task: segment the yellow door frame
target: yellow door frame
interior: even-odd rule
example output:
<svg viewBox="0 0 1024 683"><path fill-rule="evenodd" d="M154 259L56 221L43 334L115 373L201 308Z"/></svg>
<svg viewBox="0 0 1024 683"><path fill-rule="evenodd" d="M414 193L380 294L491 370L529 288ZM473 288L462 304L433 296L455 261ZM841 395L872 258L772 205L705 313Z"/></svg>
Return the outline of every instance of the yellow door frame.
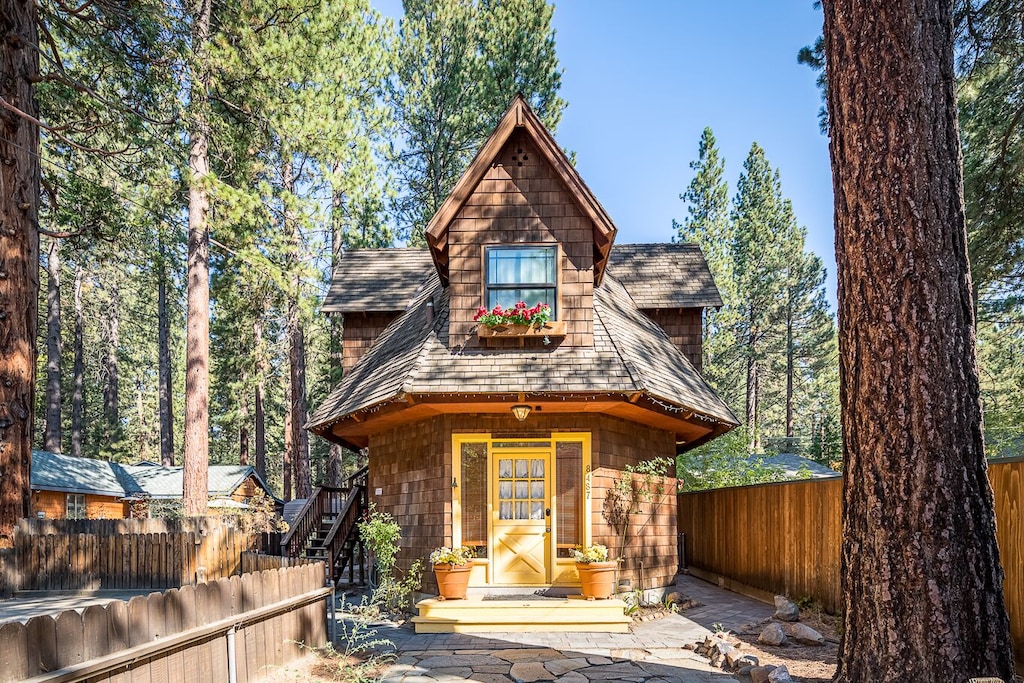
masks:
<svg viewBox="0 0 1024 683"><path fill-rule="evenodd" d="M582 527L582 545L590 545L592 536L592 440L590 432L557 432L546 438L524 438L494 437L489 433L453 433L452 438L452 545L457 547L462 545L461 484L462 480L461 463L462 443L486 443L488 483L487 510L488 558L475 559L471 585L488 585L494 583L492 559L494 555L493 503L497 485L494 469L496 465L493 444L497 442L515 442L519 444L538 443L549 443L548 447L540 446L533 452L547 451L549 456L550 489L547 494L551 503L550 527L552 531L547 538L549 563L547 569L549 583L553 584L578 582L573 561L568 558L558 558L557 547L557 474L556 457L557 447L560 442L573 442L582 443L582 465L581 480L583 484ZM527 445L516 451L527 452L531 450Z"/></svg>

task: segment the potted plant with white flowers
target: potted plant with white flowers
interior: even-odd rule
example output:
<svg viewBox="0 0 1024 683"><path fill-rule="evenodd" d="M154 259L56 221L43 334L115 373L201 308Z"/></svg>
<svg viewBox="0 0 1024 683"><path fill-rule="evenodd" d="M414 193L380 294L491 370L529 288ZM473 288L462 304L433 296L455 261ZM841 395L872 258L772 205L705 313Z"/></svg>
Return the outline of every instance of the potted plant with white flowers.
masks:
<svg viewBox="0 0 1024 683"><path fill-rule="evenodd" d="M594 544L587 546L579 546L571 551L580 579L583 596L589 600L610 598L614 591L615 581L615 574L618 563L609 559L608 547L600 544Z"/></svg>
<svg viewBox="0 0 1024 683"><path fill-rule="evenodd" d="M465 546L460 548L441 547L432 551L428 559L433 566L438 587L440 599L465 599L472 566L471 560L474 556L473 549Z"/></svg>

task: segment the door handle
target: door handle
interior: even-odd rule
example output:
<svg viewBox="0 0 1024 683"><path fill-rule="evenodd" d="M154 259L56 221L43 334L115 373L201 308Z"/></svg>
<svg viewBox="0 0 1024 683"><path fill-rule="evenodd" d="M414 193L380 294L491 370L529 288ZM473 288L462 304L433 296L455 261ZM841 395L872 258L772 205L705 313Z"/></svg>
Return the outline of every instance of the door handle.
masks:
<svg viewBox="0 0 1024 683"><path fill-rule="evenodd" d="M551 532L551 528L549 527L548 526L545 530L545 533L549 533Z"/></svg>
<svg viewBox="0 0 1024 683"><path fill-rule="evenodd" d="M546 508L545 511L545 516L550 517L551 513L551 512L550 508Z"/></svg>

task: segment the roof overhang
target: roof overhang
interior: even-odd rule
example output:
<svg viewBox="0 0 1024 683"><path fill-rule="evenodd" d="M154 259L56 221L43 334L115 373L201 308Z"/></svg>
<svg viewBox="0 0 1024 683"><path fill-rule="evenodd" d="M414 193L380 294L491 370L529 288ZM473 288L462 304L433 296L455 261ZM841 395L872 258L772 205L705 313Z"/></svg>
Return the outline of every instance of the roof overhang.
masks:
<svg viewBox="0 0 1024 683"><path fill-rule="evenodd" d="M617 229L611 219L552 136L521 95L517 95L495 129L481 148L448 197L432 218L424 233L431 256L442 284L447 286L449 277L448 232L449 227L496 159L514 131L523 130L529 135L540 153L559 176L576 205L592 222L594 245L594 283L599 285L609 258Z"/></svg>
<svg viewBox="0 0 1024 683"><path fill-rule="evenodd" d="M738 425L684 406L673 405L639 390L631 393L604 392L563 394L556 393L532 394L515 393L499 394L405 394L344 416L333 423L311 426L310 430L328 440L355 449L366 448L373 434L444 414L510 414L512 405L525 404L532 406L534 414L577 414L584 413L603 414L674 433L679 453L693 448L730 430ZM529 416L523 425L529 426Z"/></svg>

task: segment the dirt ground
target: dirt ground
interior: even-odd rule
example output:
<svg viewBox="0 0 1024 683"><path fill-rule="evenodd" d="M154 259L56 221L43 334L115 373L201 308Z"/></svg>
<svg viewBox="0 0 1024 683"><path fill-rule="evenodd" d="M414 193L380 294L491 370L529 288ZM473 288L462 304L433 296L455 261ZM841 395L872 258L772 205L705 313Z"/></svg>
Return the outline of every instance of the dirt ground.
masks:
<svg viewBox="0 0 1024 683"><path fill-rule="evenodd" d="M839 617L826 614L822 610L801 610L800 622L822 633L826 639L824 646L810 646L797 644L790 639L786 646L774 647L760 644L757 640L760 629L747 629L742 633L734 634L744 643L743 650L758 658L760 664L786 665L794 680L803 683L826 683L832 680L837 666L839 631L841 624Z"/></svg>

